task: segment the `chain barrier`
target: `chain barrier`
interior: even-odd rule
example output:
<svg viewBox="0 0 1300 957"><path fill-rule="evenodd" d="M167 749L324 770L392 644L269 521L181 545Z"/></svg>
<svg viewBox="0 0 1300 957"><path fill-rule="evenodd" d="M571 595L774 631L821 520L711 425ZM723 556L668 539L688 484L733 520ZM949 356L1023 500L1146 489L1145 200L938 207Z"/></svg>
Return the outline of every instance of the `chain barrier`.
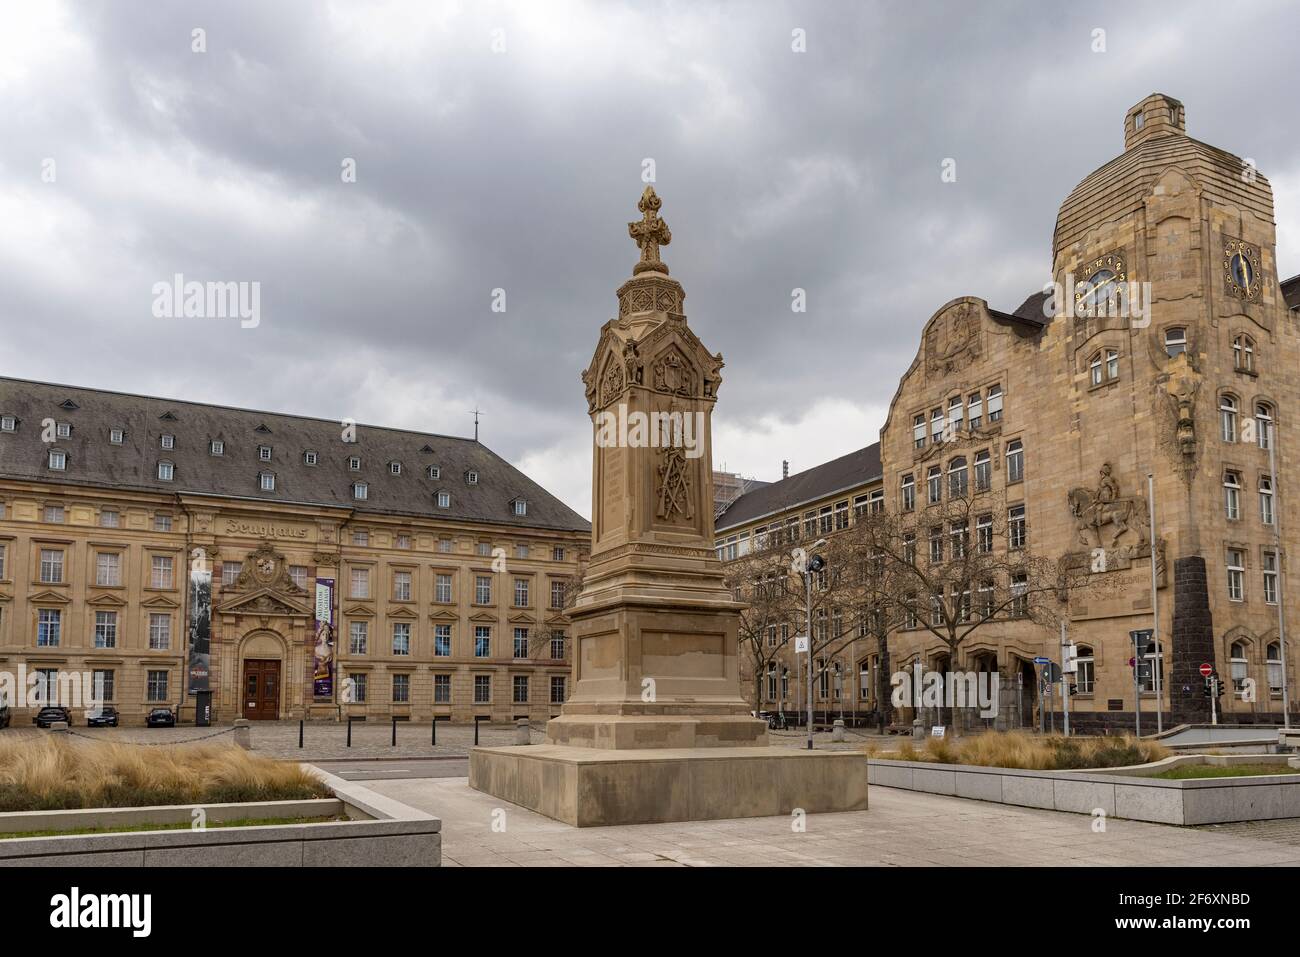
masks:
<svg viewBox="0 0 1300 957"><path fill-rule="evenodd" d="M192 738L154 742L144 742L125 740L109 739L76 731L70 728L66 732L73 736L99 742L109 740L118 743L146 747L167 746L190 743L211 739L226 734L234 733L234 727Z"/></svg>

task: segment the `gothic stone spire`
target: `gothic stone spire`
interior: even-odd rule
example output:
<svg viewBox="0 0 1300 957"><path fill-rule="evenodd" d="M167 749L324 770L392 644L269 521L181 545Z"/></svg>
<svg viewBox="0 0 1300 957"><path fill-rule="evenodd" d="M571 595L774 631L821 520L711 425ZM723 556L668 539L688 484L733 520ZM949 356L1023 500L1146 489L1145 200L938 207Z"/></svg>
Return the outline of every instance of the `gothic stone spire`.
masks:
<svg viewBox="0 0 1300 957"><path fill-rule="evenodd" d="M671 244L671 233L667 224L657 215L662 203L651 185L647 185L637 207L643 214L642 219L628 224L629 234L641 249L640 260L633 269L633 274L638 275L644 272L658 272L666 275L670 271L660 258L659 246Z"/></svg>

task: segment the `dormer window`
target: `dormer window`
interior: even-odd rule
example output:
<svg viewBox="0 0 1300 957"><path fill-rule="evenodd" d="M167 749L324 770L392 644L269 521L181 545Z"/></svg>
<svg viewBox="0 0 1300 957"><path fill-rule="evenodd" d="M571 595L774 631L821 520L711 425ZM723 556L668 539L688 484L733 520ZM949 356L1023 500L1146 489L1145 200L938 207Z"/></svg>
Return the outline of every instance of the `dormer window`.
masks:
<svg viewBox="0 0 1300 957"><path fill-rule="evenodd" d="M172 450L175 446L175 439L174 435L168 434L163 434L160 439L161 447L166 450Z"/></svg>
<svg viewBox="0 0 1300 957"><path fill-rule="evenodd" d="M316 466L318 461L318 455L316 451L309 450L304 453L303 459L305 464L309 466Z"/></svg>
<svg viewBox="0 0 1300 957"><path fill-rule="evenodd" d="M527 515L527 500L520 498L513 500L512 506L513 514L518 517L522 517Z"/></svg>
<svg viewBox="0 0 1300 957"><path fill-rule="evenodd" d="M51 470L62 471L66 469L67 459L66 451L51 449L48 456L48 465Z"/></svg>
<svg viewBox="0 0 1300 957"><path fill-rule="evenodd" d="M4 415L0 417L0 431L8 432L12 432L16 431L16 418L12 415Z"/></svg>
<svg viewBox="0 0 1300 957"><path fill-rule="evenodd" d="M275 474L271 472L264 472L259 473L259 483L261 491L274 491L275 487Z"/></svg>
<svg viewBox="0 0 1300 957"><path fill-rule="evenodd" d="M451 503L451 497L449 492L445 491L439 491L437 494L437 504L439 508L449 508Z"/></svg>
<svg viewBox="0 0 1300 957"><path fill-rule="evenodd" d="M69 438L71 434L72 428L70 423L56 423L56 434L58 438Z"/></svg>
<svg viewBox="0 0 1300 957"><path fill-rule="evenodd" d="M361 467L361 457L353 456L348 459L348 466L351 471L359 471Z"/></svg>
<svg viewBox="0 0 1300 957"><path fill-rule="evenodd" d="M224 442L221 440L212 440L210 443L210 454L214 456L222 456L224 453Z"/></svg>
<svg viewBox="0 0 1300 957"><path fill-rule="evenodd" d="M109 438L110 444L117 445L121 445L124 441L124 430L117 428L110 430L110 436Z"/></svg>
<svg viewBox="0 0 1300 957"><path fill-rule="evenodd" d="M272 447L263 445L258 447L259 460L268 462L271 461L272 455Z"/></svg>
<svg viewBox="0 0 1300 957"><path fill-rule="evenodd" d="M367 483L361 482L357 482L352 484L352 495L354 499L359 501L368 499L368 487Z"/></svg>
<svg viewBox="0 0 1300 957"><path fill-rule="evenodd" d="M394 475L401 475L401 462L394 461L389 463L390 473Z"/></svg>
<svg viewBox="0 0 1300 957"><path fill-rule="evenodd" d="M479 476L477 471L471 470L466 473L466 483L470 485L477 485Z"/></svg>
<svg viewBox="0 0 1300 957"><path fill-rule="evenodd" d="M157 469L157 476L159 480L166 481L172 481L174 478L174 463L167 461L159 461Z"/></svg>
<svg viewBox="0 0 1300 957"><path fill-rule="evenodd" d="M1165 335L1165 348L1167 355L1171 358L1185 352L1187 347L1186 330L1180 326L1166 330Z"/></svg>
<svg viewBox="0 0 1300 957"><path fill-rule="evenodd" d="M428 466L426 470L429 478L435 480L440 479L440 468L437 466Z"/></svg>

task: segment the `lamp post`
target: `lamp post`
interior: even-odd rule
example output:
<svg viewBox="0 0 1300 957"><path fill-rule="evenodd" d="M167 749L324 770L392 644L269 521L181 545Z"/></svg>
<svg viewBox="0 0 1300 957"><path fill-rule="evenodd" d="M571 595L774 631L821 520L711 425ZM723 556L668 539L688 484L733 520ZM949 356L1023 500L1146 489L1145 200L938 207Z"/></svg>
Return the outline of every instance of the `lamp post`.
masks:
<svg viewBox="0 0 1300 957"><path fill-rule="evenodd" d="M814 554L806 560L804 571L806 602L806 622L808 641L807 695L807 712L808 728L807 749L813 750L813 652L814 648L812 624L812 579L814 574L824 570L826 563L822 556ZM820 539L811 545L814 550L827 543L825 539Z"/></svg>
<svg viewBox="0 0 1300 957"><path fill-rule="evenodd" d="M1152 626L1156 653L1154 682L1157 708L1157 733L1163 733L1162 717L1163 697L1162 683L1163 653L1160 640L1156 566L1157 558L1157 545L1153 472L1147 474L1148 484L1151 579L1151 596L1153 621Z"/></svg>
<svg viewBox="0 0 1300 957"><path fill-rule="evenodd" d="M1282 513L1276 467L1275 449L1277 442L1275 428L1271 419L1267 421L1265 432L1268 440L1270 480L1274 500L1273 505L1273 512L1278 589L1277 600L1280 666L1281 670L1282 692L1283 728L1290 728L1289 717L1289 693L1285 636L1284 589L1281 518Z"/></svg>

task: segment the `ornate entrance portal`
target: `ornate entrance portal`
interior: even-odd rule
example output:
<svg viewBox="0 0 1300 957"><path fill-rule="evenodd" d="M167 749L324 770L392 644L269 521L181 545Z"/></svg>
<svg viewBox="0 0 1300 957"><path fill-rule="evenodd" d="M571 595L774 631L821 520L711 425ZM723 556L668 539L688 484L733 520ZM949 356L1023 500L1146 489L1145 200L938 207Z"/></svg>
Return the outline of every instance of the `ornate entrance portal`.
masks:
<svg viewBox="0 0 1300 957"><path fill-rule="evenodd" d="M249 659L244 661L242 716L251 720L276 720L279 716L280 676L281 664L279 660Z"/></svg>

